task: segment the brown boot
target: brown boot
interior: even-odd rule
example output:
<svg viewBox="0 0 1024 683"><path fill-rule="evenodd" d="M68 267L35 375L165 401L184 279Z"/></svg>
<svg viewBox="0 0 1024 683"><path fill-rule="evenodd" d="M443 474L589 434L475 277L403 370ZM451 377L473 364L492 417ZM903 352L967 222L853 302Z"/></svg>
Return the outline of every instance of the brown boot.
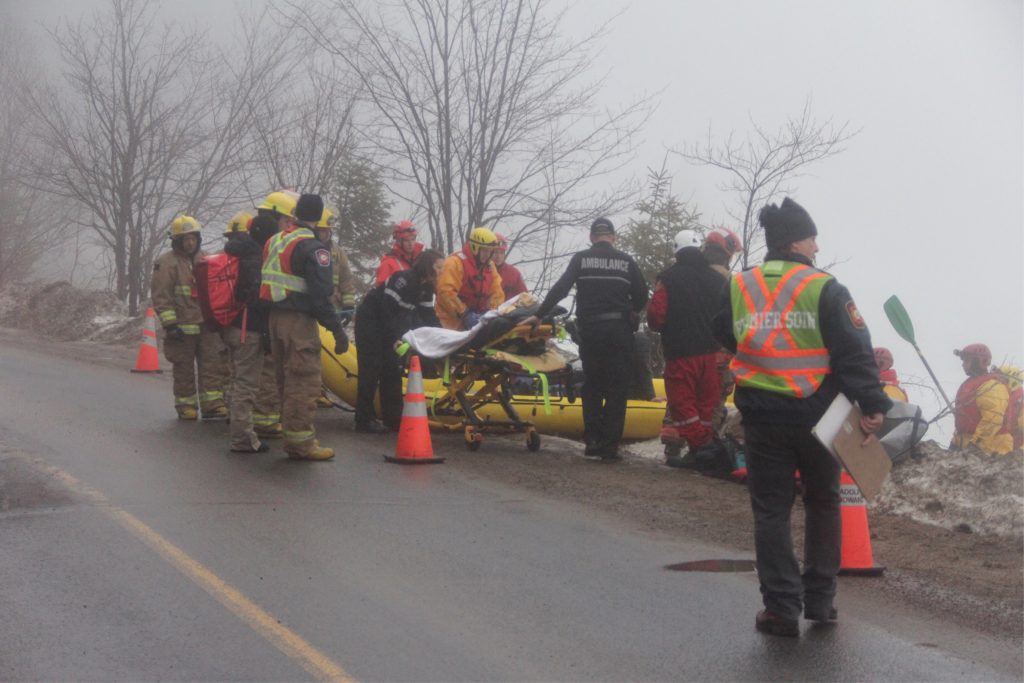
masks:
<svg viewBox="0 0 1024 683"><path fill-rule="evenodd" d="M198 419L198 412L196 408L191 406L179 406L177 409L178 419L193 421Z"/></svg>
<svg viewBox="0 0 1024 683"><path fill-rule="evenodd" d="M328 447L320 446L319 442L314 439L311 446L307 446L301 449L291 450L286 449L287 454L290 459L323 461L332 459L335 454L334 450Z"/></svg>

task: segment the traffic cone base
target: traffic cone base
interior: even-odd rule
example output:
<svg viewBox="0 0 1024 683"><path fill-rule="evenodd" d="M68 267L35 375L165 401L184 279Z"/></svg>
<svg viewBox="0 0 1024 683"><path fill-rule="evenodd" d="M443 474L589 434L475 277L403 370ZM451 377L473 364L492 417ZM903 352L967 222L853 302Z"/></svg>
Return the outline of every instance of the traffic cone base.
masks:
<svg viewBox="0 0 1024 683"><path fill-rule="evenodd" d="M399 464L428 464L444 462L444 458L434 456L429 428L420 362L418 356L413 355L410 361L409 377L395 452L393 456L383 456L387 462Z"/></svg>
<svg viewBox="0 0 1024 683"><path fill-rule="evenodd" d="M866 503L857 485L849 474L844 470L841 474L840 486L842 534L840 568L839 575L878 576L883 574L886 567L875 565L872 552L868 522Z"/></svg>
<svg viewBox="0 0 1024 683"><path fill-rule="evenodd" d="M143 329L143 337L139 347L135 367L130 370L134 373L163 373L159 366L159 360L155 313L153 308L148 308Z"/></svg>

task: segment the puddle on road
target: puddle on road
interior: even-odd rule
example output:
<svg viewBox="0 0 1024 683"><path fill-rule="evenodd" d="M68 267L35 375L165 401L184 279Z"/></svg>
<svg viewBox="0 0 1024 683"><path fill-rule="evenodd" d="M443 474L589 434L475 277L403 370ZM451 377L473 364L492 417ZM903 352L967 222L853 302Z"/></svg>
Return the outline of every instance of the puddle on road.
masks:
<svg viewBox="0 0 1024 683"><path fill-rule="evenodd" d="M754 572L756 563L752 560L708 559L669 565L665 565L664 569L673 571L696 572L730 572L734 573L747 572Z"/></svg>

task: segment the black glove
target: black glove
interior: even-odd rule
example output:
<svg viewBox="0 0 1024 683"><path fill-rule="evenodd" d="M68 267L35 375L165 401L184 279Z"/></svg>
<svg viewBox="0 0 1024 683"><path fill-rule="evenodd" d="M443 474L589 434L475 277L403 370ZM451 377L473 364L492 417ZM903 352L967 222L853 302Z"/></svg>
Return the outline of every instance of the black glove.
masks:
<svg viewBox="0 0 1024 683"><path fill-rule="evenodd" d="M335 341L334 354L338 355L346 353L349 347L349 340L344 330L340 327L331 331Z"/></svg>
<svg viewBox="0 0 1024 683"><path fill-rule="evenodd" d="M342 308L337 311L337 315L339 319L342 326L347 326L351 322L354 317L355 309L351 308Z"/></svg>
<svg viewBox="0 0 1024 683"><path fill-rule="evenodd" d="M183 330L176 325L171 325L165 328L166 338L174 342L184 342L186 336Z"/></svg>
<svg viewBox="0 0 1024 683"><path fill-rule="evenodd" d="M272 351L272 347L271 338L269 333L261 333L260 336L261 348L265 354L270 354Z"/></svg>

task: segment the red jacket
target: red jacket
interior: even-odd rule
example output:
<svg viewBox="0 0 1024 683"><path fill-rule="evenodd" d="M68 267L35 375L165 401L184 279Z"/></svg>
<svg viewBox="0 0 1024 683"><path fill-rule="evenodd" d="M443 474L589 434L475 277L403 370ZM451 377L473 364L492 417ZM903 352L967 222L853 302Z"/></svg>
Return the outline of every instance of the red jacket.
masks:
<svg viewBox="0 0 1024 683"><path fill-rule="evenodd" d="M392 252L384 255L378 267L375 277L375 286L379 286L386 282L389 277L393 274L400 271L410 269L414 260L423 251L424 247L423 243L416 242L413 251L411 259L407 259L404 253L396 242L393 246Z"/></svg>
<svg viewBox="0 0 1024 683"><path fill-rule="evenodd" d="M497 267L497 272L501 278L501 282L506 301L520 294L528 291L524 281L520 272L517 268L505 262L499 267Z"/></svg>

